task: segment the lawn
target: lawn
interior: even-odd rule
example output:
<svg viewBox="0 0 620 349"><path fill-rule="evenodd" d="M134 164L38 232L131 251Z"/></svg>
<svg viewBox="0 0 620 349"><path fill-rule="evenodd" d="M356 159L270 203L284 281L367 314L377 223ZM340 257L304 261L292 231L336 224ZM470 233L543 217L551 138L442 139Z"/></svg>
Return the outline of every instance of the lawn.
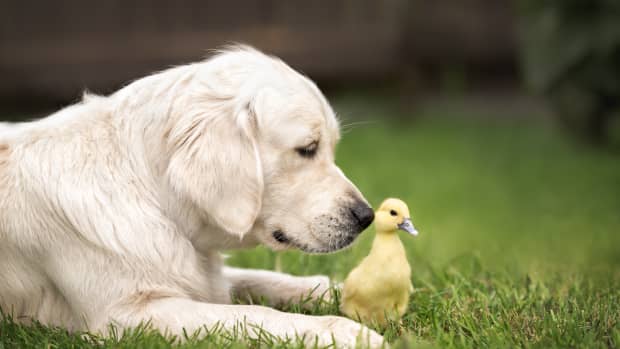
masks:
<svg viewBox="0 0 620 349"><path fill-rule="evenodd" d="M337 162L375 207L386 197L395 196L407 201L420 235L415 238L401 234L412 267L415 291L402 324L393 323L380 330L394 347L476 348L480 347L595 348L620 348L620 155L573 143L546 118L535 115L517 115L509 110L498 112L481 112L459 108L433 107L414 112L395 107L388 100L356 95L341 95L334 100L334 106L344 119L371 121L345 128L343 140L338 148ZM279 341L267 336L263 341L247 340L238 333L212 332L205 338L191 338L182 344L170 344L173 340L145 328L107 338L67 333L63 330L34 325L26 328L4 318L0 323L0 348L27 347L55 348L82 347L137 348L279 347L286 348L299 347L300 343ZM281 253L282 270L298 275L327 274L337 281L342 279L368 251L374 232L372 225L350 249L329 255L304 255L293 251ZM273 269L277 254L262 248L231 252L228 263L236 266ZM326 304L305 312L315 314L337 314L337 304ZM299 305L290 305L288 311L301 311Z"/></svg>

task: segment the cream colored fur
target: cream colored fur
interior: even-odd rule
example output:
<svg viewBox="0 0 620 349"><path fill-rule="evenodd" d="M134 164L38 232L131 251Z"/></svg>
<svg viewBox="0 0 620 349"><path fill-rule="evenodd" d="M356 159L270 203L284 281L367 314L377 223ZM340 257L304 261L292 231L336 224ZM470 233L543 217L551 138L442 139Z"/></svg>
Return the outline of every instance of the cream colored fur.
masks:
<svg viewBox="0 0 620 349"><path fill-rule="evenodd" d="M155 327L176 333L222 324L229 329L239 323L258 325L279 336L306 335L311 342L317 335L320 344L330 344L332 334L340 346L353 346L361 333L375 346L383 340L378 334L346 318L291 314L256 305L230 305L231 295L242 297L266 297L273 305L295 299L318 285L316 294L326 290L330 282L325 276L297 277L271 272L223 267L220 250L264 244L274 249L295 247L308 252L328 252L348 245L358 232L349 228L348 206L364 198L334 163L334 150L339 138L338 124L332 109L314 84L279 60L246 47L234 47L203 62L177 67L140 79L107 97L85 95L83 101L38 121L12 125L0 124L0 307L23 322L33 318L47 324L105 332L109 322L125 328L150 320ZM300 156L299 149L317 141L318 153L312 158ZM286 233L287 241L274 240L274 230Z"/></svg>

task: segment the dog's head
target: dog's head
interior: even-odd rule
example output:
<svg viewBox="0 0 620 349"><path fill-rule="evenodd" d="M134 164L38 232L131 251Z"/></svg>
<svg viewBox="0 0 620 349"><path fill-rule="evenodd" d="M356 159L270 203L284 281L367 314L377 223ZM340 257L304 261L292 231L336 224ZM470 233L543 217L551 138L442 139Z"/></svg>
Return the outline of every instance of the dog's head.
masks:
<svg viewBox="0 0 620 349"><path fill-rule="evenodd" d="M182 104L186 107L170 134L171 144L175 150L168 171L171 183L180 194L186 197L204 213L205 220L241 237L247 233L274 249L294 247L307 252L330 252L347 246L372 222L374 214L363 196L334 163L334 151L339 138L338 122L330 106L315 84L280 61L250 49L244 48L223 53L205 63L200 73L202 77L192 82L191 94Z"/></svg>

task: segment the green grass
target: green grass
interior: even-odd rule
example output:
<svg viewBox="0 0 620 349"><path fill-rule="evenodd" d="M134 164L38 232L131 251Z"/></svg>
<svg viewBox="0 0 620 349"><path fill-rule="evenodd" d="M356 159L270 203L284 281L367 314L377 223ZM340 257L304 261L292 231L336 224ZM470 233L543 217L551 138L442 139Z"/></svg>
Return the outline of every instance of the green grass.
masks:
<svg viewBox="0 0 620 349"><path fill-rule="evenodd" d="M574 144L544 118L513 116L506 110L501 117L445 108L435 108L413 113L395 107L381 99L342 96L334 101L340 114L378 121L347 130L338 151L337 162L376 208L384 197L397 196L408 202L416 226L421 233L417 238L402 235L412 267L415 292L402 322L380 330L395 347L476 348L480 347L591 348L620 348L620 157L607 152ZM302 346L297 342L282 342L270 337L260 341L246 339L243 334L214 331L205 337L192 337L183 344L172 344L174 339L145 328L105 338L68 333L63 329L18 325L7 318L0 322L0 348L27 347L62 348L72 347L147 348L271 347L292 348ZM304 255L293 251L281 253L283 271L301 275L322 273L340 281L368 251L374 230L371 226L350 249L330 255ZM236 266L273 269L277 254L262 248L232 253L228 263ZM337 304L326 304L305 312L316 314L337 314ZM299 305L290 305L287 310L301 312Z"/></svg>

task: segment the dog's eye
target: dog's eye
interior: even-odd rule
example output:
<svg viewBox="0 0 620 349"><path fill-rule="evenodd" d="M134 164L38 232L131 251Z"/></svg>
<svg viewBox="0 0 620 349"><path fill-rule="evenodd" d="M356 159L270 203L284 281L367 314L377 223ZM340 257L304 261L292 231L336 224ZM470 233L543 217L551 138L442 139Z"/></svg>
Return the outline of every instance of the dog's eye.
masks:
<svg viewBox="0 0 620 349"><path fill-rule="evenodd" d="M394 210L390 210L390 215L395 216L397 216L397 212Z"/></svg>
<svg viewBox="0 0 620 349"><path fill-rule="evenodd" d="M315 141L304 147L299 147L295 149L298 154L303 157L310 158L311 158L317 153L318 147L318 141Z"/></svg>

